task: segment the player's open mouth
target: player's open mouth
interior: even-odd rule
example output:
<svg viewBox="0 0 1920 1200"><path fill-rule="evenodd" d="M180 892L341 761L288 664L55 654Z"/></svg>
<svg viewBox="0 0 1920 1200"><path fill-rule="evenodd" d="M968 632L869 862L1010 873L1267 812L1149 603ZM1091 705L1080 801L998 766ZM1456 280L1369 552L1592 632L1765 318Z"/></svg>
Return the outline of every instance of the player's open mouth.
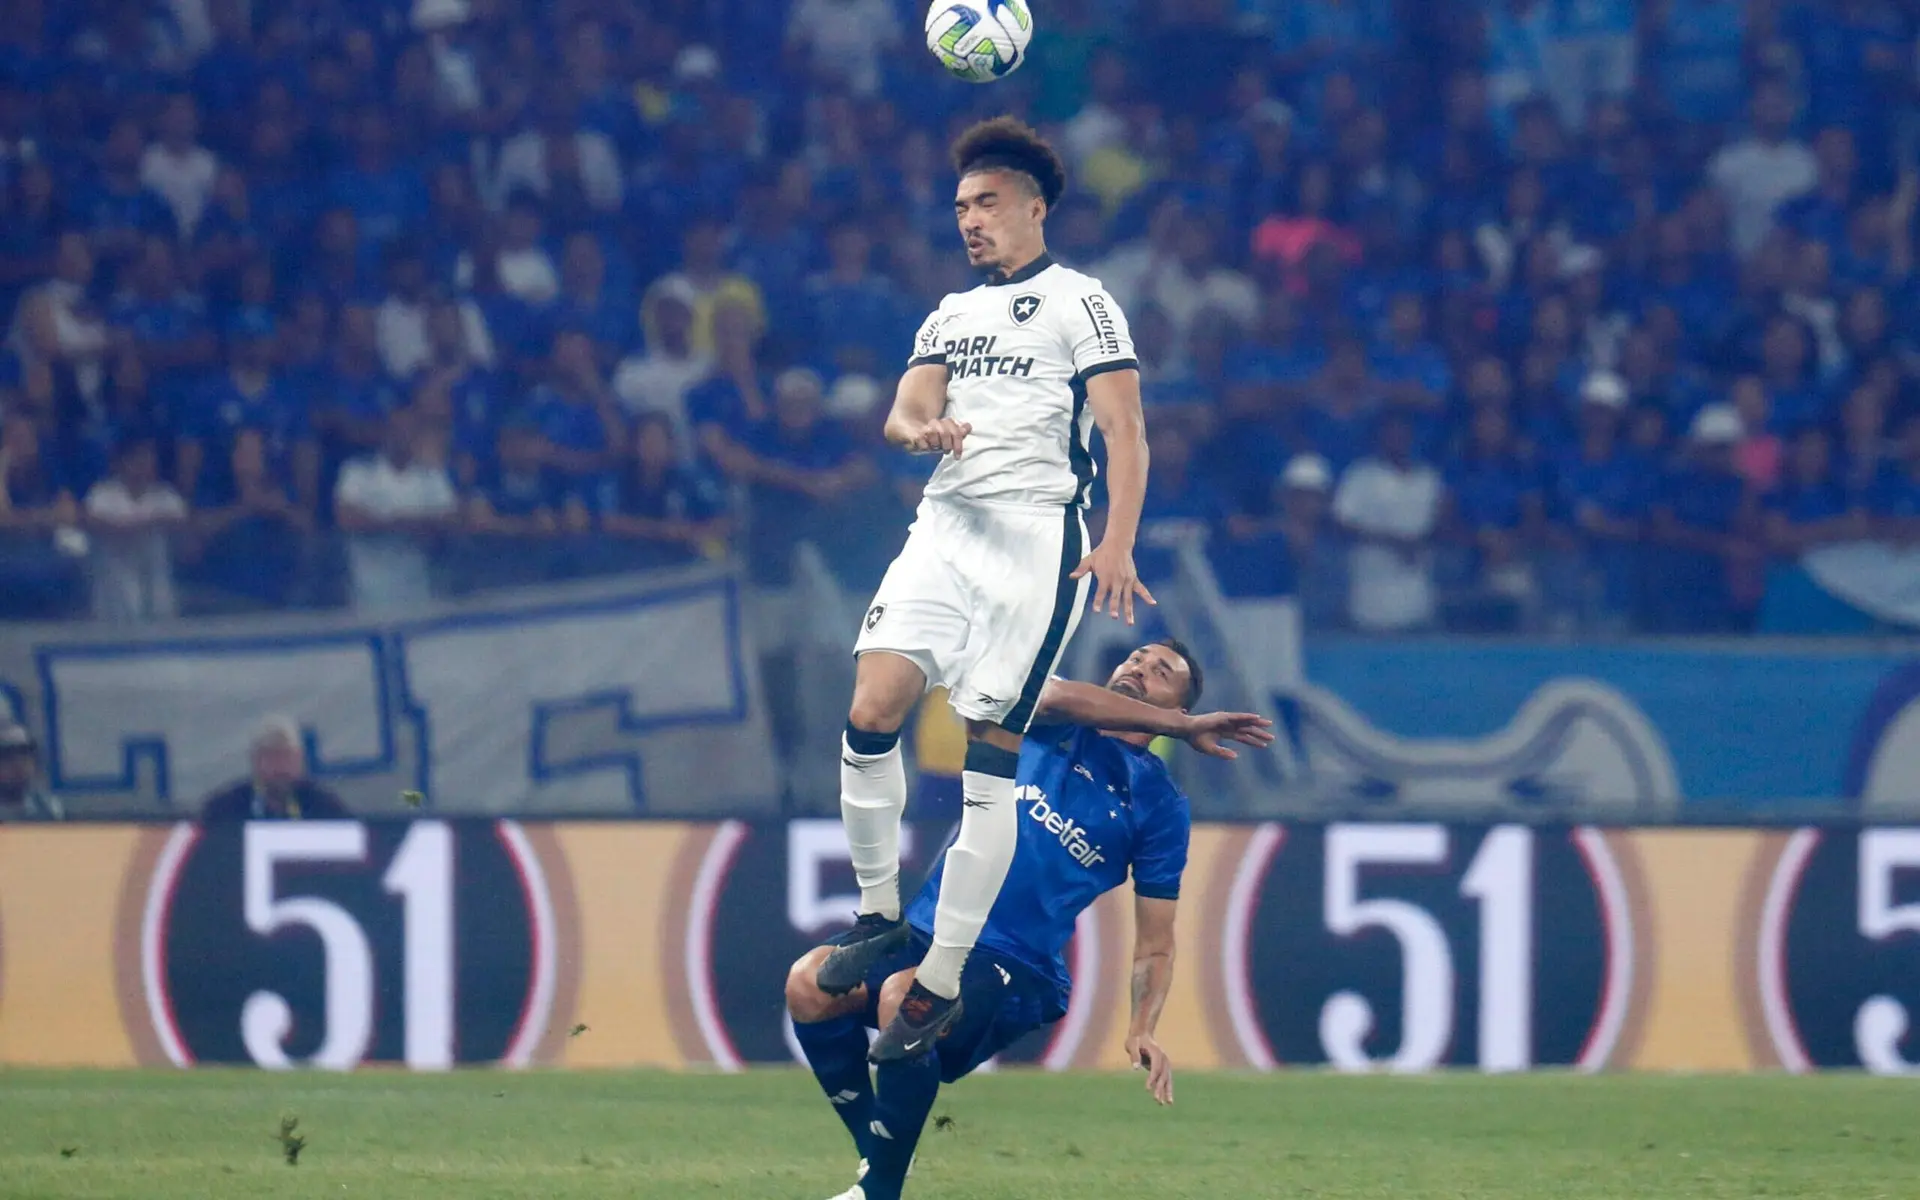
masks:
<svg viewBox="0 0 1920 1200"><path fill-rule="evenodd" d="M1115 680L1110 686L1112 690L1135 696L1144 696L1143 678L1136 675L1126 675Z"/></svg>

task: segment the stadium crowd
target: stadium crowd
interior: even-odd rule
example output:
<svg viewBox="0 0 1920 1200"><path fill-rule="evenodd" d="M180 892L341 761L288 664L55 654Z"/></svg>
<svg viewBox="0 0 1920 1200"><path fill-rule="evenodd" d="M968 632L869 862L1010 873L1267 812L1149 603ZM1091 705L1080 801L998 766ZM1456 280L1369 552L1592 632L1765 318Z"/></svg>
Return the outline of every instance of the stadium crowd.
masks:
<svg viewBox="0 0 1920 1200"><path fill-rule="evenodd" d="M1076 183L1048 226L1055 255L1100 276L1129 315L1143 366L1153 463L1140 560L1150 580L1202 543L1228 595L1300 594L1311 624L1382 631L1444 627L1678 632L1745 629L1786 563L1827 542L1920 539L1920 290L1913 282L1918 4L1865 0L1105 0L1048 0L1028 65L988 89L947 81L917 45L921 4L879 0L275 0L0 0L0 311L12 314L0 371L0 611L136 619L235 606L404 605L438 593L741 553L761 583L782 584L799 541L814 541L855 592L870 586L902 535L927 464L889 451L877 433L915 324L944 292L971 286L951 223L945 136L971 116L1011 109L1056 138Z"/></svg>

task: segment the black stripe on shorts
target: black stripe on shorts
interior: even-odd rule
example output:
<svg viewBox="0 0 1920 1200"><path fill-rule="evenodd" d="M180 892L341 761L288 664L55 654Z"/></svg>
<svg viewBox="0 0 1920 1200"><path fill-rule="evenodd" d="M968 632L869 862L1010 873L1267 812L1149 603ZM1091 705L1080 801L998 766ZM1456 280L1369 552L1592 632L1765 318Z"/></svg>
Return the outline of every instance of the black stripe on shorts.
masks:
<svg viewBox="0 0 1920 1200"><path fill-rule="evenodd" d="M1075 504L1063 507L1062 548L1054 607L1043 642L1034 661L1017 702L1000 724L1002 728L1017 734L1024 734L1030 724L1042 691L1061 651L1079 592L1079 581L1071 577L1084 553L1079 506Z"/></svg>

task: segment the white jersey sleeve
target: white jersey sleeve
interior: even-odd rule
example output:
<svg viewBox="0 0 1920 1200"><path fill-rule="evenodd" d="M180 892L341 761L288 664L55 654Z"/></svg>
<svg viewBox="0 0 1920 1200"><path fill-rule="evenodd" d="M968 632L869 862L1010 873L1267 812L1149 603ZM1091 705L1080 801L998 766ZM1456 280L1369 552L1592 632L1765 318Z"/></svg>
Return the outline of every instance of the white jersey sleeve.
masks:
<svg viewBox="0 0 1920 1200"><path fill-rule="evenodd" d="M1063 321L1073 364L1082 379L1115 369L1138 369L1138 363L1126 318L1118 305L1105 289L1096 285L1079 298L1076 304L1067 306L1059 319Z"/></svg>
<svg viewBox="0 0 1920 1200"><path fill-rule="evenodd" d="M925 365L945 365L947 356L942 338L942 330L951 317L947 302L944 298L942 303L923 321L914 339L913 348L907 364L909 368Z"/></svg>

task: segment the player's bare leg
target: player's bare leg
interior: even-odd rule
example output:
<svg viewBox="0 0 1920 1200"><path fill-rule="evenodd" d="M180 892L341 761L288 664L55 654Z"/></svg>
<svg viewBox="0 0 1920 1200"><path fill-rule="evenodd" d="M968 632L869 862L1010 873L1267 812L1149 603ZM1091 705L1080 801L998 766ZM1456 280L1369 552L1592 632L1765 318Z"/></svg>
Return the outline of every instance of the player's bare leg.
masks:
<svg viewBox="0 0 1920 1200"><path fill-rule="evenodd" d="M843 994L862 984L873 964L903 946L910 935L902 916L899 882L900 831L906 800L906 782L899 741L901 727L926 688L926 674L910 659L885 651L870 651L857 660L854 693L842 746L841 811L861 900L857 922L817 970L817 985L828 994Z"/></svg>
<svg viewBox="0 0 1920 1200"><path fill-rule="evenodd" d="M946 854L932 943L892 1020L885 1023L869 1054L873 1062L882 1063L925 1055L961 1015L959 996L961 970L989 915L1014 857L1019 835L1014 792L1021 736L988 722L968 720L969 743L963 775L963 811L959 833Z"/></svg>

